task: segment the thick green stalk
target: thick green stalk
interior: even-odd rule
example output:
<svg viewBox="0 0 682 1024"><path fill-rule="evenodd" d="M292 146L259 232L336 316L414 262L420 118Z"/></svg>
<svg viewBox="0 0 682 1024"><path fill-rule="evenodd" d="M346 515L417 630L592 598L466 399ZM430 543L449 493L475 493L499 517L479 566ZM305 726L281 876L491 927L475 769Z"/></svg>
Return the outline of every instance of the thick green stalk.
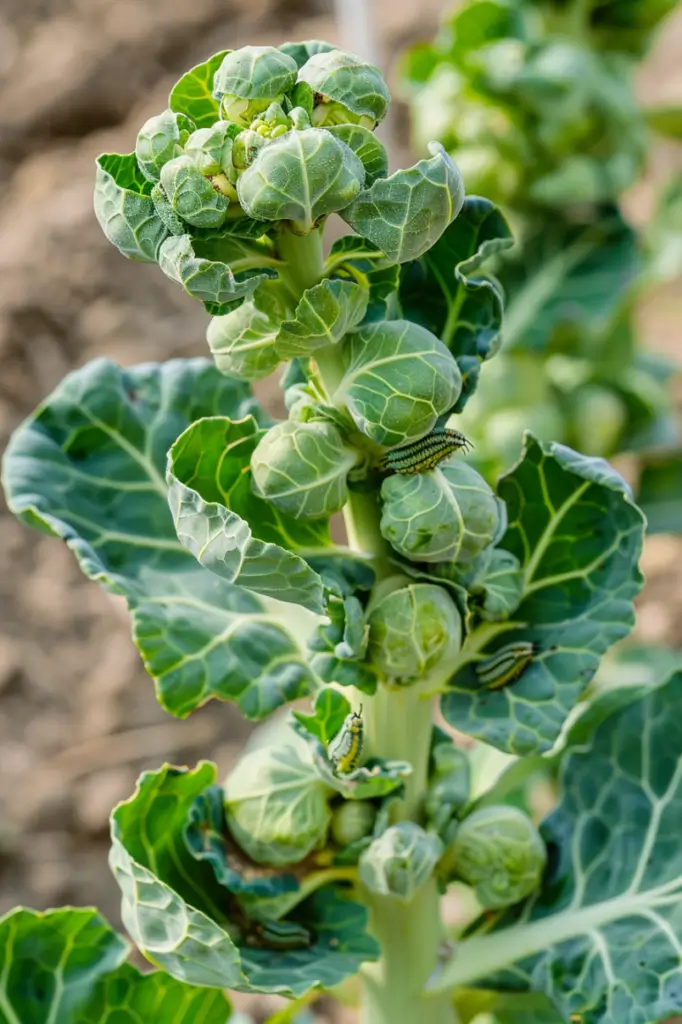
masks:
<svg viewBox="0 0 682 1024"><path fill-rule="evenodd" d="M375 696L365 703L365 752L367 756L410 761L414 770L406 781L404 800L394 806L392 820L418 820L427 785L429 752L433 719L434 701L421 698L420 687L416 686L389 689L381 684Z"/></svg>
<svg viewBox="0 0 682 1024"><path fill-rule="evenodd" d="M376 963L362 967L363 997L359 1024L457 1024L450 992L439 996L424 996L423 990L436 966L442 939L439 912L440 899L435 879L430 879L408 904L366 893L365 898L371 909L372 930L382 946L382 958Z"/></svg>
<svg viewBox="0 0 682 1024"><path fill-rule="evenodd" d="M435 880L430 879L407 904L365 892L363 896L370 909L372 931L382 947L382 959L362 969L363 991L360 1024L457 1024L449 995L425 996L423 989L436 967L442 935L439 896ZM359 695L358 703L363 703L366 726L366 751L368 755L409 761L414 771L407 781L404 799L394 806L394 819L417 819L426 790L434 701L424 699L421 686L390 690L381 684L375 696ZM380 512L377 493L352 492L344 513L350 547L372 557L379 587L395 570L390 563L390 549L379 530ZM293 293L298 294L321 279L324 273L320 232L314 232L309 237L283 233L277 243L278 255L287 262L286 277ZM321 382L329 395L335 391L343 375L341 345L337 344L315 351L315 357Z"/></svg>
<svg viewBox="0 0 682 1024"><path fill-rule="evenodd" d="M280 270L280 274L287 282L298 298L307 289L320 282L324 272L324 260L322 230L318 229L307 235L297 235L284 229L277 239L276 246L277 252L284 265Z"/></svg>

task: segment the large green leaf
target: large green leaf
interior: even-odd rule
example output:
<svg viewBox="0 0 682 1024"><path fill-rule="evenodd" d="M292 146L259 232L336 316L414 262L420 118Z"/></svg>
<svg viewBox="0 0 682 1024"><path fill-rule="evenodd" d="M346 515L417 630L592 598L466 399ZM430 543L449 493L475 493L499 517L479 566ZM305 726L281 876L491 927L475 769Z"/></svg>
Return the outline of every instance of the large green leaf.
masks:
<svg viewBox="0 0 682 1024"><path fill-rule="evenodd" d="M165 766L157 772L143 774L134 797L117 807L112 816L112 845L110 864L123 894L123 919L130 933L147 957L174 977L193 984L277 993L296 997L317 986L331 987L357 971L362 961L377 959L378 945L366 934L366 910L329 885L298 905L293 919L310 932L310 944L298 949L273 949L259 939L258 922L250 922L215 876L209 861L196 859L185 842L185 827L196 798L215 782L215 766L204 762L193 771Z"/></svg>
<svg viewBox="0 0 682 1024"><path fill-rule="evenodd" d="M545 221L528 232L522 247L505 263L501 277L508 296L503 331L504 344L544 351L561 331L577 327L596 334L607 328L618 311L641 268L641 259L634 230L611 210L594 223L574 226L559 220L555 225Z"/></svg>
<svg viewBox="0 0 682 1024"><path fill-rule="evenodd" d="M539 442L527 434L524 453L519 463L499 482L499 496L506 502L509 526L499 546L517 556L525 576L522 601L508 622L481 625L468 639L441 705L445 718L459 729L510 753L522 755L542 752L553 744L566 717L596 671L601 655L617 640L626 635L634 622L632 602L643 582L636 564L641 550L644 521L624 482L604 460L582 456L559 444ZM517 681L498 690L483 690L474 669L476 659L516 641L532 641L539 651Z"/></svg>
<svg viewBox="0 0 682 1024"><path fill-rule="evenodd" d="M149 1024L172 1024L185 1021L206 1024L226 1024L231 1018L231 1006L226 994L221 991L186 985L160 970L143 974L130 964L123 964L117 971L100 979L92 998L77 1012L75 1018L69 1019L68 1024Z"/></svg>
<svg viewBox="0 0 682 1024"><path fill-rule="evenodd" d="M195 422L178 438L169 451L167 478L171 511L179 539L201 564L229 581L262 594L304 606L321 615L325 610L322 579L296 551L310 549L313 553L331 544L326 520L306 522L287 515L253 492L250 463L252 453L265 432L250 415L237 422L225 417L209 417Z"/></svg>
<svg viewBox="0 0 682 1024"><path fill-rule="evenodd" d="M75 1010L92 996L101 978L120 967L128 954L128 943L115 933L97 911L91 908L50 910L45 913L19 908L0 918L0 1024L72 1024Z"/></svg>
<svg viewBox="0 0 682 1024"><path fill-rule="evenodd" d="M682 533L682 452L674 452L667 456L648 458L641 475L637 492L637 500L647 519L647 532L652 533Z"/></svg>
<svg viewBox="0 0 682 1024"><path fill-rule="evenodd" d="M97 161L97 166L94 201L95 215L106 237L126 257L143 262L156 262L161 244L168 235L168 230L157 214L151 195L152 185L140 171L134 154L102 154Z"/></svg>
<svg viewBox="0 0 682 1024"><path fill-rule="evenodd" d="M170 110L185 114L191 118L198 128L211 127L219 117L219 102L213 95L213 79L224 58L231 50L224 50L212 56L209 60L190 69L172 88L169 99Z"/></svg>
<svg viewBox="0 0 682 1024"><path fill-rule="evenodd" d="M467 197L457 218L444 232L434 246L419 259L403 267L399 293L403 315L423 325L439 337L455 356L462 374L463 389L455 411L460 411L476 386L482 361L495 354L499 346L503 306L503 299L498 285L483 274L475 273L488 258L512 245L513 241L507 222L498 208L488 200L477 197Z"/></svg>
<svg viewBox="0 0 682 1024"><path fill-rule="evenodd" d="M4 459L4 481L9 507L25 521L67 541L86 575L126 598L133 617L134 636L163 707L182 718L212 697L234 700L247 717L259 719L284 702L311 691L314 679L295 641L259 599L202 568L178 541L168 505L164 476L167 450L175 439L196 418L218 414L242 417L258 409L246 386L224 377L205 360L174 360L162 365L148 364L124 371L108 360L98 360L69 375L37 411L13 436Z"/></svg>
<svg viewBox="0 0 682 1024"><path fill-rule="evenodd" d="M128 943L113 931L96 910L67 908L41 913L18 907L0 920L0 1024L131 1024L174 1024L178 1021L200 1021L204 1024L226 1024L230 1016L230 1003L224 993L189 987L160 972L141 974L134 966L123 962L128 952Z"/></svg>
<svg viewBox="0 0 682 1024"><path fill-rule="evenodd" d="M458 170L441 145L433 142L430 146L432 157L420 161L412 168L397 171L387 178L379 178L340 213L343 219L360 235L378 246L391 261L401 263L418 258L433 245L460 211L464 198L464 187Z"/></svg>
<svg viewBox="0 0 682 1024"><path fill-rule="evenodd" d="M679 714L682 697L682 673L677 672L669 681L602 721L591 738L570 751L562 767L560 804L543 824L542 835L549 848L551 865L540 893L529 900L509 926L459 944L456 957L445 969L436 986L467 985L491 976L495 987L518 989L529 988L548 995L559 1008L563 1020L583 1020L592 1024L655 1024L682 1010L682 848L678 840L682 803L682 726Z"/></svg>

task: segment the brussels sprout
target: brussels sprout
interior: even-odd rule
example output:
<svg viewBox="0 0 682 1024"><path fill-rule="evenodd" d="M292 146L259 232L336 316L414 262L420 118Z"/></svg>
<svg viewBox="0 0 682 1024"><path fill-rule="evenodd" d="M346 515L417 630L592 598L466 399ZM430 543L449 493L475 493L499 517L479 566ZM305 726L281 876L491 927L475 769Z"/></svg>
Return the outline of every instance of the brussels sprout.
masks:
<svg viewBox="0 0 682 1024"><path fill-rule="evenodd" d="M209 324L206 337L217 366L221 372L242 380L257 380L271 373L281 360L276 350L276 340L281 320L286 311L286 306L283 301L281 281L265 281L257 288L252 298L225 315L214 317Z"/></svg>
<svg viewBox="0 0 682 1024"><path fill-rule="evenodd" d="M263 437L253 453L251 462L254 489L258 495L273 502L278 508L297 518L312 518L331 515L342 508L347 499L346 477L355 462L355 453L344 447L341 435L333 424L321 422L306 423L286 421L275 426Z"/></svg>
<svg viewBox="0 0 682 1024"><path fill-rule="evenodd" d="M546 848L536 828L528 816L518 809L510 806L500 805L481 809L468 816L458 828L449 858L455 875L472 886L483 909L501 909L525 899L539 886L547 859Z"/></svg>
<svg viewBox="0 0 682 1024"><path fill-rule="evenodd" d="M220 120L209 128L201 128L191 134L186 143L184 150L185 154L191 157L195 165L203 176L211 176L223 173L229 175L233 170L231 155L235 138L238 133L236 126L226 121Z"/></svg>
<svg viewBox="0 0 682 1024"><path fill-rule="evenodd" d="M243 851L255 862L270 866L295 864L325 844L331 820L328 798L331 792L321 780L305 748L285 745L254 749L241 758L225 781L225 810L228 829Z"/></svg>
<svg viewBox="0 0 682 1024"><path fill-rule="evenodd" d="M380 601L369 616L369 650L371 659L389 679L400 684L409 684L439 667L448 674L450 664L461 644L461 617L452 599L445 589L433 584L416 583L394 591Z"/></svg>
<svg viewBox="0 0 682 1024"><path fill-rule="evenodd" d="M287 220L292 222L298 231L308 234L323 215L345 208L360 191L365 181L365 173L361 161L347 146L322 129L310 128L300 131L292 131L266 144L238 180L239 199L248 215L258 220Z"/></svg>
<svg viewBox="0 0 682 1024"><path fill-rule="evenodd" d="M503 522L503 507L481 475L462 461L451 461L428 472L409 475L397 474L383 480L381 491L383 505L380 525L381 533L396 550L411 560L423 562L469 562L497 537Z"/></svg>
<svg viewBox="0 0 682 1024"><path fill-rule="evenodd" d="M184 115L178 114L168 109L162 113L149 118L139 131L136 142L135 153L138 165L147 179L154 182L159 182L163 166L175 157L181 155L183 145L195 125Z"/></svg>
<svg viewBox="0 0 682 1024"><path fill-rule="evenodd" d="M219 227L225 220L229 203L228 199L215 190L210 180L204 177L195 165L190 156L183 155L172 160L163 167L161 174L161 184L173 210L186 222L192 226L202 228Z"/></svg>
<svg viewBox="0 0 682 1024"><path fill-rule="evenodd" d="M248 129L240 133L233 146L231 157L233 165L238 174L242 172L251 165L256 158L261 149L267 144L265 138L254 131Z"/></svg>
<svg viewBox="0 0 682 1024"><path fill-rule="evenodd" d="M260 113L266 110L274 100L279 101L295 86L298 67L294 59L272 46L245 46L226 55L214 77L213 90L215 96L220 99L225 117L232 122L247 125Z"/></svg>
<svg viewBox="0 0 682 1024"><path fill-rule="evenodd" d="M377 815L375 806L367 801L357 800L346 800L333 813L331 828L332 836L336 844L343 847L355 842L371 834Z"/></svg>
<svg viewBox="0 0 682 1024"><path fill-rule="evenodd" d="M406 320L393 320L367 324L352 334L344 346L345 374L334 397L335 404L345 403L358 428L375 443L389 447L406 444L421 437L434 427L438 418L452 408L460 395L462 384L461 375L457 364L445 345L425 328Z"/></svg>
<svg viewBox="0 0 682 1024"><path fill-rule="evenodd" d="M379 69L358 57L339 50L332 50L313 55L303 66L298 74L298 81L307 83L315 93L317 102L313 114L313 123L319 125L349 123L357 123L372 129L385 117L390 100L390 93Z"/></svg>
<svg viewBox="0 0 682 1024"><path fill-rule="evenodd" d="M389 896L404 902L410 901L420 887L428 880L443 851L443 844L437 836L426 832L414 822L402 821L384 831L361 855L358 866L360 880L371 892L384 896Z"/></svg>

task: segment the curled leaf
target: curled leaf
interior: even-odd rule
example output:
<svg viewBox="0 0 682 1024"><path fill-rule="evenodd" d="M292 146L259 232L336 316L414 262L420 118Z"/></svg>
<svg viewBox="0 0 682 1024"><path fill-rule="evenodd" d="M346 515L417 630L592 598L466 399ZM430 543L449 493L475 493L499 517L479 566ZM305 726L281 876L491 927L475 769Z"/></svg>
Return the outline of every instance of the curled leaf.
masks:
<svg viewBox="0 0 682 1024"><path fill-rule="evenodd" d="M402 263L418 258L434 244L460 211L464 200L464 187L458 169L442 147L436 143L430 143L431 158L422 160L410 169L397 171L388 177L378 179L342 211L341 216L357 233L377 245L391 261Z"/></svg>
<svg viewBox="0 0 682 1024"><path fill-rule="evenodd" d="M139 170L135 155L104 154L98 157L94 199L95 215L106 237L127 258L145 262L157 262L160 246L169 233L163 220L158 217L151 195L152 185Z"/></svg>
<svg viewBox="0 0 682 1024"><path fill-rule="evenodd" d="M261 282L274 275L266 268L242 271L235 275L228 264L211 258L213 250L207 249L209 256L203 256L204 246L201 240L194 241L189 234L167 238L159 252L158 258L161 269L168 277L181 284L190 295L201 300L214 313L227 312L236 304L252 294Z"/></svg>

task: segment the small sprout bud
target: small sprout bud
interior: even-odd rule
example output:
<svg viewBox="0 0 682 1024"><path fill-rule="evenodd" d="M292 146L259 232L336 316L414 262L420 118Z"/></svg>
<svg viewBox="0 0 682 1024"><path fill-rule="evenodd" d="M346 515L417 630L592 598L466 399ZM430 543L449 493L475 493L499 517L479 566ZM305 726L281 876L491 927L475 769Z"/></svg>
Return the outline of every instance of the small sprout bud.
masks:
<svg viewBox="0 0 682 1024"><path fill-rule="evenodd" d="M174 212L190 225L202 228L218 227L224 222L227 211L228 199L215 190L209 180L203 176L189 156L183 155L172 160L163 167L161 175L161 184Z"/></svg>
<svg viewBox="0 0 682 1024"><path fill-rule="evenodd" d="M373 893L394 898L403 902L409 902L421 886L429 879L443 851L443 844L436 835L426 832L414 822L402 821L383 832L361 855L358 866L360 881Z"/></svg>
<svg viewBox="0 0 682 1024"><path fill-rule="evenodd" d="M297 66L293 58L271 46L247 46L227 54L214 77L214 95L221 99L224 115L228 120L247 126L259 114L267 110L273 101L280 102L296 83Z"/></svg>
<svg viewBox="0 0 682 1024"><path fill-rule="evenodd" d="M420 562L453 562L468 563L496 538L504 522L503 507L481 475L471 467L460 461L451 460L428 472L410 475L398 474L384 479L381 490L382 505L381 532L394 548L409 559Z"/></svg>
<svg viewBox="0 0 682 1024"><path fill-rule="evenodd" d="M373 804L366 801L352 800L346 800L333 812L331 831L334 842L342 848L371 834L376 818L376 809Z"/></svg>
<svg viewBox="0 0 682 1024"><path fill-rule="evenodd" d="M452 873L473 887L479 902L484 909L501 909L519 902L527 897L539 887L547 859L546 848L536 828L528 816L518 809L510 806L500 805L477 810L464 820L457 830L448 860L452 865Z"/></svg>
<svg viewBox="0 0 682 1024"><path fill-rule="evenodd" d="M194 125L186 116L177 114L169 109L148 119L138 133L135 150L136 159L142 172L149 181L159 182L163 166L182 153L182 147Z"/></svg>
<svg viewBox="0 0 682 1024"><path fill-rule="evenodd" d="M289 745L254 749L239 760L225 782L225 813L229 831L246 854L258 863L273 866L294 864L325 844L331 819L328 803L329 790L320 778L306 751L302 752L299 747Z"/></svg>
<svg viewBox="0 0 682 1024"><path fill-rule="evenodd" d="M209 128L199 129L190 135L186 143L184 153L192 158L197 168L204 176L209 176L226 173L231 165L231 154L237 130L234 124L222 120L217 122Z"/></svg>
<svg viewBox="0 0 682 1024"><path fill-rule="evenodd" d="M314 54L299 71L298 80L309 85L315 96L315 108L313 112L313 124L319 126L332 124L355 123L371 129L385 117L390 100L390 93L378 68L351 54L338 50Z"/></svg>
<svg viewBox="0 0 682 1024"><path fill-rule="evenodd" d="M258 495L270 501L283 511L297 518L311 518L329 516L343 507L347 499L346 478L355 461L355 454L344 446L340 433L333 424L321 422L304 423L287 421L274 426L262 439L252 455L253 486Z"/></svg>
<svg viewBox="0 0 682 1024"><path fill-rule="evenodd" d="M251 130L247 130L240 133L235 140L232 150L232 163L239 173L249 167L253 162L260 151L266 144L264 137L256 131Z"/></svg>
<svg viewBox="0 0 682 1024"><path fill-rule="evenodd" d="M369 650L371 659L391 682L407 686L427 674L441 669L445 674L461 644L461 617L452 599L445 589L434 584L416 583L392 592L375 607L369 618Z"/></svg>
<svg viewBox="0 0 682 1024"><path fill-rule="evenodd" d="M298 131L311 127L310 117L307 111L301 106L297 106L292 109L289 116L291 122L294 129Z"/></svg>

